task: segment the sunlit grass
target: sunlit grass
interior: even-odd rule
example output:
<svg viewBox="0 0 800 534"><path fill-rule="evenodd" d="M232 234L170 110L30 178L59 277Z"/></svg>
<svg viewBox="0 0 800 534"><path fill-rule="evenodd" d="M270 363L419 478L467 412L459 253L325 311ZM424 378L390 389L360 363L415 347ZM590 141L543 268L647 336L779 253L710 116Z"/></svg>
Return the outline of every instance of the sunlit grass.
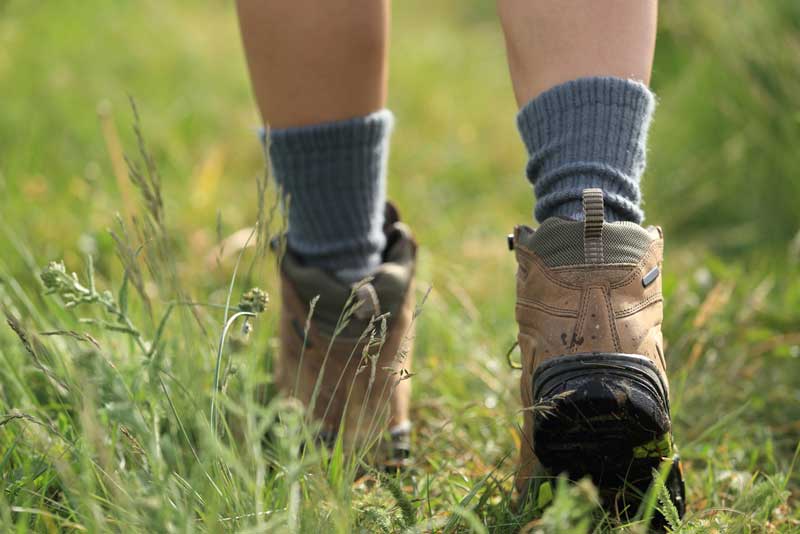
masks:
<svg viewBox="0 0 800 534"><path fill-rule="evenodd" d="M551 507L515 509L510 498L519 420L518 377L504 360L517 332L513 317L514 264L503 237L514 224L530 221L532 194L523 177L524 153L513 124L515 109L492 5L476 1L396 2L390 104L399 121L392 149L391 192L421 241L420 291L433 285L418 326L413 408L415 465L397 480L369 472L354 483L348 476L360 467L312 446L311 433L295 403L271 397L271 362L277 348L275 302L251 324L251 334L234 327L224 350L225 387L217 399L225 420L212 427L210 406L225 303L256 285L277 296L274 261L246 250L232 290L229 286L238 254L214 254L220 239L253 226L259 219L257 178L263 177L263 158L254 133L258 121L249 92L232 7L228 2L72 2L69 6L12 0L0 4L0 304L11 323L0 328L0 531L243 531L400 532L405 531L582 532L578 526L598 517L591 486L556 484ZM664 224L667 239L665 332L676 438L686 465L689 509L680 532L795 532L799 529L797 456L800 414L800 310L798 189L797 166L800 14L795 2L714 2L663 3L654 85L660 97L645 182L648 222ZM146 142L160 171L163 200L161 227L133 184L115 146L139 162L128 95L137 97ZM65 298L46 294L39 277L50 260L61 260L86 283L87 256L93 256L95 293L109 292L137 333L106 308L102 297L69 309ZM261 218L273 212L271 189Z"/></svg>

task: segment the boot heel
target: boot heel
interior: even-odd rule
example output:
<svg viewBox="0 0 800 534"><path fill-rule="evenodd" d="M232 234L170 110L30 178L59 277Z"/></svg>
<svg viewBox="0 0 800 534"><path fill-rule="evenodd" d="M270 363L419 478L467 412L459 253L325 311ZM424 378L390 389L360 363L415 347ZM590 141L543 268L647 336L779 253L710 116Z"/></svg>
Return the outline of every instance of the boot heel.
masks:
<svg viewBox="0 0 800 534"><path fill-rule="evenodd" d="M533 376L534 422L533 440L535 453L544 466L553 474L567 473L574 480L590 475L605 497L616 500L624 493L629 506L645 493L653 478L653 469L657 470L663 460L672 458L677 454L672 441L667 388L653 362L642 356L612 353L588 353L557 357L539 366ZM674 503L682 516L684 509L684 489L677 461L667 482Z"/></svg>

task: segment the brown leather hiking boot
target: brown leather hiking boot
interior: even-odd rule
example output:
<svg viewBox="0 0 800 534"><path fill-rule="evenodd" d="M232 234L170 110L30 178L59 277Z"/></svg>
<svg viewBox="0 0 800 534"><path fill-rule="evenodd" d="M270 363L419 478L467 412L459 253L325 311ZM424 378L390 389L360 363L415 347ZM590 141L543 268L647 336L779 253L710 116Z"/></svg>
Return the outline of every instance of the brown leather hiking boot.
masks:
<svg viewBox="0 0 800 534"><path fill-rule="evenodd" d="M351 285L340 281L322 270L303 265L300 259L287 250L281 265L281 283L282 305L280 324L281 349L277 370L277 384L284 393L298 398L308 407L311 417L321 423L320 439L331 446L341 431L346 452L373 445L388 428L392 437L388 453L382 458L388 468L401 468L409 458L409 431L410 370L412 355L416 244L408 227L400 222L396 209L387 204L385 231L387 240L384 262L368 280Z"/></svg>
<svg viewBox="0 0 800 534"><path fill-rule="evenodd" d="M671 434L669 395L661 329L663 311L660 274L664 240L660 227L643 228L631 222L604 222L603 195L600 189L586 189L583 194L585 222L550 217L535 230L523 225L516 228L510 242L518 262L516 316L519 327L518 340L522 356L521 391L524 419L520 464L515 485L522 499L539 476L566 473L575 480L589 474L600 489L607 505L611 505L623 515L636 513L639 499L652 481L653 473L665 459L674 462L666 485L680 514L684 512L684 487Z"/></svg>

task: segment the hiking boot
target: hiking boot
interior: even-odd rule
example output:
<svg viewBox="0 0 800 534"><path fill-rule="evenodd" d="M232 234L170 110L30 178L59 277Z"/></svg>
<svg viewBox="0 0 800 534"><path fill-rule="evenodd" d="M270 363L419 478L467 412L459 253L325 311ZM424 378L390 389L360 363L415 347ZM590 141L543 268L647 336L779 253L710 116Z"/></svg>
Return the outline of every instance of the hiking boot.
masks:
<svg viewBox="0 0 800 534"><path fill-rule="evenodd" d="M319 439L330 446L341 433L345 452L374 445L388 428L392 438L382 460L389 469L402 468L409 460L409 432L410 368L412 357L412 323L414 308L414 277L417 247L408 227L400 221L396 210L387 203L385 230L387 244L382 265L368 278L355 284L344 283L325 271L306 265L288 249L281 263L281 284L282 306L280 321L281 350L276 372L276 382L283 393L296 397L307 406L310 416L321 425Z"/></svg>
<svg viewBox="0 0 800 534"><path fill-rule="evenodd" d="M672 440L668 388L661 329L663 310L661 275L664 235L659 227L644 228L631 222L605 223L602 190L589 188L583 192L585 222L552 217L535 229L519 225L508 241L518 261L516 318L519 326L518 341L522 356L521 394L524 416L522 443L516 487L523 500L537 477L566 473L574 480L591 475L605 502L622 516L631 517L653 478L653 472L666 460L674 462L666 484L679 514L684 512L684 490L677 453Z"/></svg>

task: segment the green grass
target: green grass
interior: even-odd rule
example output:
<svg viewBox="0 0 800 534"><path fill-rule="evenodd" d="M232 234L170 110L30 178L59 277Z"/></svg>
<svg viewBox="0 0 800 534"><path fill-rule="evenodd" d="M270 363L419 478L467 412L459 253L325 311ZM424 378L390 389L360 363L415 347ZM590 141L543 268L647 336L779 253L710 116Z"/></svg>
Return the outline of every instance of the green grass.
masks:
<svg viewBox="0 0 800 534"><path fill-rule="evenodd" d="M392 151L390 190L421 241L420 290L433 286L419 322L414 388L416 466L401 478L368 477L352 484L353 465L314 449L297 454L308 433L294 405L279 398L264 406L253 400L268 382L275 348L275 302L255 320L249 337L235 324L224 353L226 388L216 399L229 424L218 435L209 426L214 372L224 312L220 307L173 305L178 300L225 305L237 256L216 263L207 256L218 240L258 220L257 185L264 163L253 129L258 126L230 2L83 1L79 2L0 0L0 305L16 328L0 327L0 532L383 531L587 532L597 511L591 486L556 484L551 507L513 512L510 497L519 415L518 376L504 362L513 337L514 258L505 250L505 233L531 217L532 195L523 175L524 153L513 123L515 108L505 64L502 38L491 3L460 0L395 3L390 105L399 120ZM678 532L798 532L800 477L796 464L800 426L800 219L796 148L800 141L800 6L792 0L754 3L711 0L663 4L653 85L660 97L645 180L648 220L664 225L667 238L665 337L670 370L676 440L685 459L690 509ZM135 97L148 147L160 172L165 211L160 223L113 159L116 134L126 154L141 162L127 95ZM63 296L45 295L39 276L50 260L62 260L87 283L87 255L93 256L97 301L66 309ZM274 262L245 252L231 295L234 310L243 291L257 285L276 298ZM131 322L124 333L95 322L117 322L121 312ZM131 261L143 239L146 252Z"/></svg>

